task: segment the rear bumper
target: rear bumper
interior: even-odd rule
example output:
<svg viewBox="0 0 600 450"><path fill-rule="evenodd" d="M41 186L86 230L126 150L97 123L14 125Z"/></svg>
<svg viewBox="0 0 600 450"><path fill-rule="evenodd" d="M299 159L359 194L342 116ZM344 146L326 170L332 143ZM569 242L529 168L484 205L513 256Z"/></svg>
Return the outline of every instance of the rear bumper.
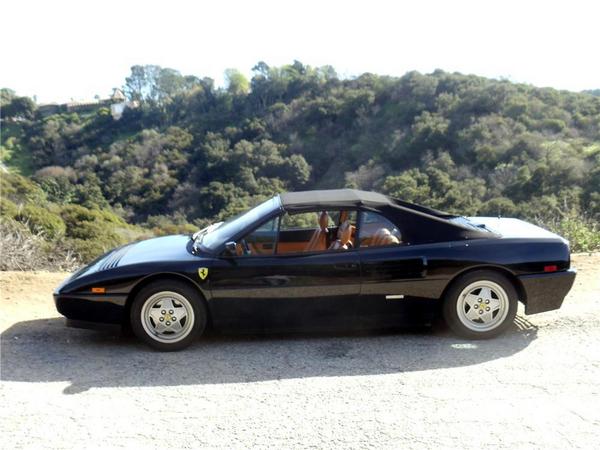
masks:
<svg viewBox="0 0 600 450"><path fill-rule="evenodd" d="M521 299L525 302L525 313L529 315L554 310L560 308L564 299L573 285L576 276L576 272L573 268L569 270L557 272L519 276L518 278L522 284L525 292L525 299Z"/></svg>

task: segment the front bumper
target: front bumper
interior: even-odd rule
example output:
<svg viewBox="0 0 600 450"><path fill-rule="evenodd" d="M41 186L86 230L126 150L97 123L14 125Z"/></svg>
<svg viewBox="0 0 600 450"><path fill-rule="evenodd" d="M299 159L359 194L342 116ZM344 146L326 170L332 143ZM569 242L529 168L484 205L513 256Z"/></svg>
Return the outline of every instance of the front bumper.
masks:
<svg viewBox="0 0 600 450"><path fill-rule="evenodd" d="M118 295L112 294L108 295L74 294L62 294L54 292L54 299L55 305L59 313L74 323L81 321L104 324L124 324L127 295Z"/></svg>
<svg viewBox="0 0 600 450"><path fill-rule="evenodd" d="M573 269L565 271L518 276L526 294L523 300L525 304L525 314L529 315L554 310L560 308L564 299L573 285L577 272Z"/></svg>

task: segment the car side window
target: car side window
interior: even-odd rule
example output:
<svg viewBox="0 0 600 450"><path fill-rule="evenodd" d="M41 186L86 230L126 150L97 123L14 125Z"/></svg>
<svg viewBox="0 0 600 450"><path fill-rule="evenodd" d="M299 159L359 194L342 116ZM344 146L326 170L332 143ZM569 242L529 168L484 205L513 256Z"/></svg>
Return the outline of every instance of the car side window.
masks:
<svg viewBox="0 0 600 450"><path fill-rule="evenodd" d="M313 252L335 250L346 250L353 247L353 243L356 220L356 211L329 211L321 210L291 214L287 213L282 216L279 231L279 239L277 245L277 254L283 254L305 252Z"/></svg>
<svg viewBox="0 0 600 450"><path fill-rule="evenodd" d="M380 214L368 211L361 213L359 228L359 236L360 242L358 247L362 248L395 245L400 245L402 242L402 236L400 230L389 220Z"/></svg>
<svg viewBox="0 0 600 450"><path fill-rule="evenodd" d="M246 256L269 255L274 254L278 231L278 223L279 217L275 217L261 225L246 235L236 243L236 254L239 256Z"/></svg>

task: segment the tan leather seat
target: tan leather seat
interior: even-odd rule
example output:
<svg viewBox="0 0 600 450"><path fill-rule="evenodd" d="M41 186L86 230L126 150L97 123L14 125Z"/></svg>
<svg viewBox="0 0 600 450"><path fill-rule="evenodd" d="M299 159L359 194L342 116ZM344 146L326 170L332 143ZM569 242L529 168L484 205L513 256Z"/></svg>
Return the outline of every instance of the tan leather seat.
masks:
<svg viewBox="0 0 600 450"><path fill-rule="evenodd" d="M337 239L333 242L329 248L329 250L335 250L346 249L350 248L350 246L352 235L352 226L348 219L339 226L337 235Z"/></svg>
<svg viewBox="0 0 600 450"><path fill-rule="evenodd" d="M329 219L329 215L326 211L322 211L319 217L319 228L316 229L306 247L306 251L322 251L327 249L326 238L328 230Z"/></svg>
<svg viewBox="0 0 600 450"><path fill-rule="evenodd" d="M342 210L340 213L339 221L340 225L344 223L345 222L350 220L349 217L350 212L347 210ZM353 238L355 237L356 233L356 227L350 223L351 237L351 238L350 242L353 242Z"/></svg>
<svg viewBox="0 0 600 450"><path fill-rule="evenodd" d="M373 236L369 245L370 247L379 246L392 245L396 245L400 244L400 240L395 236L386 228L380 228Z"/></svg>

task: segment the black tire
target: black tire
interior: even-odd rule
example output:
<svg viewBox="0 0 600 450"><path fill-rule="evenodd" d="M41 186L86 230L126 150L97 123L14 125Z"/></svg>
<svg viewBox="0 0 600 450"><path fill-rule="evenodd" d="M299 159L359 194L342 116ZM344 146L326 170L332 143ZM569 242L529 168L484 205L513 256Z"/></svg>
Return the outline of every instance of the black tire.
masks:
<svg viewBox="0 0 600 450"><path fill-rule="evenodd" d="M502 274L492 270L477 270L461 276L452 282L444 297L443 310L444 320L451 330L461 337L469 339L487 339L495 337L502 333L512 324L516 314L518 305L518 297L516 289L510 280ZM480 282L498 286L505 292L507 305L490 321L497 321L493 328L485 330L473 329L479 326L486 326L469 320L464 310L471 308L462 304L461 293L467 288ZM463 307L463 320L459 316L459 311ZM469 322L470 326L465 325L462 320ZM494 290L493 296L498 295ZM475 298L481 294L474 294ZM504 311L506 314L503 320ZM483 306L485 307L485 300Z"/></svg>
<svg viewBox="0 0 600 450"><path fill-rule="evenodd" d="M193 287L183 282L172 280L156 280L143 287L136 296L132 304L130 315L130 322L133 333L141 340L153 348L160 351L176 351L181 350L187 347L201 336L206 327L207 321L207 312L205 304L199 292ZM193 320L192 325L188 328L180 339L173 342L162 342L159 340L169 336L167 335L152 334L145 328L149 325L144 325L142 317L142 311L146 303L163 292L178 294L188 301L189 305L186 309L187 314L190 306L193 313ZM191 315L188 314L183 320L190 320Z"/></svg>

